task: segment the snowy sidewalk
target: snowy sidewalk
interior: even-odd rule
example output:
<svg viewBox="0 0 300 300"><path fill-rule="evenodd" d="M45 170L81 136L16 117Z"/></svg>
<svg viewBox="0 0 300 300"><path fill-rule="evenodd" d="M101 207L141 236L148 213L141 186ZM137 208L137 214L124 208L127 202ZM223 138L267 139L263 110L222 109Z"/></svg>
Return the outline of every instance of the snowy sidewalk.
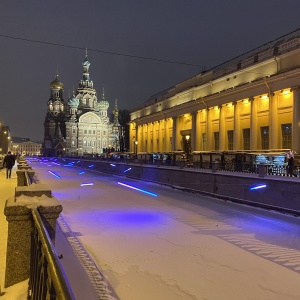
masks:
<svg viewBox="0 0 300 300"><path fill-rule="evenodd" d="M8 227L8 223L4 214L4 210L5 204L7 199L14 196L15 192L15 188L17 185L17 177L16 173L17 167L15 165L12 171L11 179L6 179L6 169L0 169L0 207L1 211L0 216L0 237L1 235L0 244L0 254L1 252L0 261L0 285L1 291L6 293L1 297L1 300L12 299L26 299L27 295L27 281L15 285L6 289L4 288L5 274L6 261L7 243Z"/></svg>

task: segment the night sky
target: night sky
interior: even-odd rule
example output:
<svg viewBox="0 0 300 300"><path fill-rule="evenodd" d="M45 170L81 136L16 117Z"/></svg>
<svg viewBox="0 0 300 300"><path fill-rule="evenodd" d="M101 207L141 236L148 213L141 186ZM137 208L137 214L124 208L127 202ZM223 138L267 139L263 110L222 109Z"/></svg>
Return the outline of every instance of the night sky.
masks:
<svg viewBox="0 0 300 300"><path fill-rule="evenodd" d="M103 86L112 111L116 98L120 109L132 109L140 105L153 95L202 71L203 66L208 69L283 35L300 28L300 0L201 0L127 0L47 1L33 0L20 1L6 0L1 2L0 17L0 95L1 99L0 120L10 127L12 136L27 137L34 141L43 141L43 124L50 94L49 83L53 80L58 68L59 78L64 84L64 99L67 100L73 89L77 88L78 82L82 77L82 62L85 56L85 48L89 48L90 74L100 99Z"/></svg>

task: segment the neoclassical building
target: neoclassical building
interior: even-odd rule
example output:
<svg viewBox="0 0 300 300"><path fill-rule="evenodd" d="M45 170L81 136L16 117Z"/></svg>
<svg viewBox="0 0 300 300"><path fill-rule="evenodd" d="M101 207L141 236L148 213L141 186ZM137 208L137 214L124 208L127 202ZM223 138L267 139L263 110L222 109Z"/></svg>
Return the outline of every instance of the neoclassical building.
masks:
<svg viewBox="0 0 300 300"><path fill-rule="evenodd" d="M50 97L47 104L47 112L44 123L44 141L43 152L45 156L74 155L95 154L99 154L109 148L117 149L119 145L119 130L117 101L115 101L115 106L113 111L114 117L114 122L110 123L108 114L109 102L105 99L104 88L100 100L98 100L96 91L93 86L93 82L90 78L89 71L90 64L86 51L86 57L82 63L83 69L83 76L78 85L77 89L66 102L63 97L63 90L64 86L57 74L54 80L50 84Z"/></svg>
<svg viewBox="0 0 300 300"><path fill-rule="evenodd" d="M130 136L130 143L131 151L148 152L166 152L179 150L188 151L266 150L293 149L300 154L300 100L299 96L300 76L300 30L296 30L211 69L200 73L152 97L131 113Z"/></svg>

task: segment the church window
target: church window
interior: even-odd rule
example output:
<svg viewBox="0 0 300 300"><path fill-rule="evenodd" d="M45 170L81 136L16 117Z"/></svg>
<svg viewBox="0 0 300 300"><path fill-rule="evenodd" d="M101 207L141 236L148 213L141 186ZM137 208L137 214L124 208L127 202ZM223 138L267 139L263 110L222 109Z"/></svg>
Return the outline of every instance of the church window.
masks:
<svg viewBox="0 0 300 300"><path fill-rule="evenodd" d="M87 141L85 139L83 142L84 147L85 146L87 146Z"/></svg>
<svg viewBox="0 0 300 300"><path fill-rule="evenodd" d="M93 134L95 135L95 130L93 130Z"/></svg>
<svg viewBox="0 0 300 300"><path fill-rule="evenodd" d="M71 143L72 147L76 146L75 145L75 141L73 139Z"/></svg>
<svg viewBox="0 0 300 300"><path fill-rule="evenodd" d="M76 132L76 128L74 126L72 129L72 133L75 134Z"/></svg>
<svg viewBox="0 0 300 300"><path fill-rule="evenodd" d="M106 131L103 131L103 136L107 135L106 134Z"/></svg>
<svg viewBox="0 0 300 300"><path fill-rule="evenodd" d="M95 141L92 141L92 147L96 146L95 145Z"/></svg>
<svg viewBox="0 0 300 300"><path fill-rule="evenodd" d="M84 134L87 134L87 130L84 130Z"/></svg>
<svg viewBox="0 0 300 300"><path fill-rule="evenodd" d="M91 130L90 129L88 133L91 134Z"/></svg>

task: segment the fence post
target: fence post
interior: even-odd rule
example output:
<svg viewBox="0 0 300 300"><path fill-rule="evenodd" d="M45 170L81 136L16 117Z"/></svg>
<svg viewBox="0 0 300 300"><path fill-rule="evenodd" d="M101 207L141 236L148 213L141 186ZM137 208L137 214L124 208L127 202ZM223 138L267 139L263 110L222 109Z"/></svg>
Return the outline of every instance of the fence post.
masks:
<svg viewBox="0 0 300 300"><path fill-rule="evenodd" d="M7 249L6 264L5 283L5 287L13 285L17 283L25 280L29 278L30 268L30 254L31 238L32 224L31 209L24 206L19 205L17 206L13 205L14 201L14 198L9 198L6 202L4 213L8 222L8 230Z"/></svg>
<svg viewBox="0 0 300 300"><path fill-rule="evenodd" d="M56 198L52 197L43 196L39 203L33 203L32 197L27 196L28 200L27 203L18 203L18 197L14 198L14 197L9 198L6 202L4 213L8 222L8 230L7 249L6 264L5 287L7 287L22 281L28 279L30 274L30 258L31 234L33 227L33 222L31 208L26 207L32 205L39 208L39 212L50 237L54 243L55 238L56 220L62 210L62 207L59 203ZM44 199L47 205L43 205Z"/></svg>

